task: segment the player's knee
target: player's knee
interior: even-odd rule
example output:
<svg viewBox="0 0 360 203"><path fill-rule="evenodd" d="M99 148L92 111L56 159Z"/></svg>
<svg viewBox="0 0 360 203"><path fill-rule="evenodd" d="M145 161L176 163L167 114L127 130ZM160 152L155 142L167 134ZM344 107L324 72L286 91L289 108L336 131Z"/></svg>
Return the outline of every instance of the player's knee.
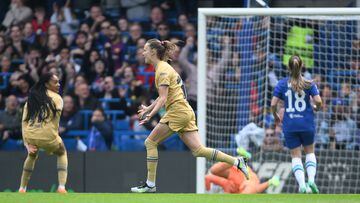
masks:
<svg viewBox="0 0 360 203"><path fill-rule="evenodd" d="M156 149L158 144L150 139L148 138L147 138L144 143L144 144L147 150L148 148L148 150L151 149Z"/></svg>
<svg viewBox="0 0 360 203"><path fill-rule="evenodd" d="M34 152L36 153L28 153L29 158L33 159L37 159L38 157L38 152Z"/></svg>
<svg viewBox="0 0 360 203"><path fill-rule="evenodd" d="M63 143L61 143L59 147L54 153L55 155L60 156L64 155L66 152L66 151L65 147Z"/></svg>

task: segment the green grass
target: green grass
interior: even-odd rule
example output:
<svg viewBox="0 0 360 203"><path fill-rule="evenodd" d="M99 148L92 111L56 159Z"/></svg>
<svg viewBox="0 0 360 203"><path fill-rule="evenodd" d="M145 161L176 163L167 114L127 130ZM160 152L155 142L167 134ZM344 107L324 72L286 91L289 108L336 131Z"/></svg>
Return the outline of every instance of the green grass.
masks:
<svg viewBox="0 0 360 203"><path fill-rule="evenodd" d="M314 203L360 203L360 195L339 195L335 194L329 195L311 195L289 194L282 194L272 195L268 194L246 195L222 194L204 194L200 195L196 194L141 194L119 193L71 193L67 194L45 193L29 193L23 194L6 192L4 193L0 193L0 203L18 203L22 202L29 203L61 203L65 202L78 203L95 203L99 202L108 203L114 202L135 203L190 203L194 202L199 203L257 203L307 203L307 202Z"/></svg>

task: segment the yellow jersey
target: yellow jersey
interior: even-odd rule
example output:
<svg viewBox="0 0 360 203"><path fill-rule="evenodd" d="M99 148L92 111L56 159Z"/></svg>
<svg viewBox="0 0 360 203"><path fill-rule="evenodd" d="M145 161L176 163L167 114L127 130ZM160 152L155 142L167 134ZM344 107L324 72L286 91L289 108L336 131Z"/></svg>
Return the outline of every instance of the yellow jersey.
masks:
<svg viewBox="0 0 360 203"><path fill-rule="evenodd" d="M31 139L44 140L51 140L59 136L59 126L60 118L63 107L63 101L60 95L50 90L47 90L47 94L53 101L57 110L55 117L51 115L48 121L42 122L40 123L36 121L31 125L30 124L30 123L25 121L25 117L26 117L28 111L27 106L27 102L24 106L22 121L22 131L23 137Z"/></svg>
<svg viewBox="0 0 360 203"><path fill-rule="evenodd" d="M172 105L179 102L188 104L187 99L186 101L187 95L185 85L182 80L179 74L173 69L171 65L164 61L160 61L157 65L155 71L155 85L157 89L161 86L169 86L167 100L165 104L165 107L167 111ZM190 108L187 110L192 110L192 108L188 105L186 105Z"/></svg>

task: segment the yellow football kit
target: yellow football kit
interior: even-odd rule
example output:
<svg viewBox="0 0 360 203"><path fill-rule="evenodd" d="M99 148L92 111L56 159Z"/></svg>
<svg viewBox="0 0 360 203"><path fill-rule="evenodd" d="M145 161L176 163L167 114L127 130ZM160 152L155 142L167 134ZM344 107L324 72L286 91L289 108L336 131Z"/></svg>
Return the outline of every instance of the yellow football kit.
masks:
<svg viewBox="0 0 360 203"><path fill-rule="evenodd" d="M36 146L45 150L46 152L51 153L59 148L60 144L62 143L62 139L60 137L58 132L59 130L59 124L61 113L63 106L63 101L60 95L52 91L47 90L47 94L53 101L57 110L55 117L51 115L48 120L40 123L36 121L33 123L24 121L27 114L28 108L26 103L24 107L22 122L22 133L24 141L29 144Z"/></svg>
<svg viewBox="0 0 360 203"><path fill-rule="evenodd" d="M160 122L168 125L172 131L181 133L183 132L194 131L198 130L196 123L195 115L193 110L189 104L186 99L186 92L185 85L182 80L179 74L166 62L161 61L156 65L155 76L155 84L157 89L161 86L168 86L168 93L167 100L165 106L166 112L160 121Z"/></svg>

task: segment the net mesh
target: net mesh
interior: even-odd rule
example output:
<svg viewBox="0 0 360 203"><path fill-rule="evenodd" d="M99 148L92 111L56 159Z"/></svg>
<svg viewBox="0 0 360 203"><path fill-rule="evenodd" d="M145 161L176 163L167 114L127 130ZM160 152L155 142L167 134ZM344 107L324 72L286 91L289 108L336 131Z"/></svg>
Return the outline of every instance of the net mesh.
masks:
<svg viewBox="0 0 360 203"><path fill-rule="evenodd" d="M360 121L360 86L359 28L359 16L314 16L310 17L302 16L255 16L251 17L239 16L207 16L206 21L206 35L207 71L206 142L207 146L217 148L232 155L236 155L236 148L240 146L252 153L253 168L257 171L260 178L264 180L274 175L281 175L281 185L277 188L269 188L267 192L297 192L297 185L291 173L289 152L285 146L281 126L274 127L274 121L269 112L269 108L273 90L279 80L287 75L287 62L291 55L296 54L301 57L305 65L303 76L316 82L323 100L324 108L321 112L316 113L316 152L318 156L318 174L316 180L322 193L349 193L360 192L359 185L360 171L358 166L360 139L359 125ZM211 166L212 162L207 162L207 169Z"/></svg>

